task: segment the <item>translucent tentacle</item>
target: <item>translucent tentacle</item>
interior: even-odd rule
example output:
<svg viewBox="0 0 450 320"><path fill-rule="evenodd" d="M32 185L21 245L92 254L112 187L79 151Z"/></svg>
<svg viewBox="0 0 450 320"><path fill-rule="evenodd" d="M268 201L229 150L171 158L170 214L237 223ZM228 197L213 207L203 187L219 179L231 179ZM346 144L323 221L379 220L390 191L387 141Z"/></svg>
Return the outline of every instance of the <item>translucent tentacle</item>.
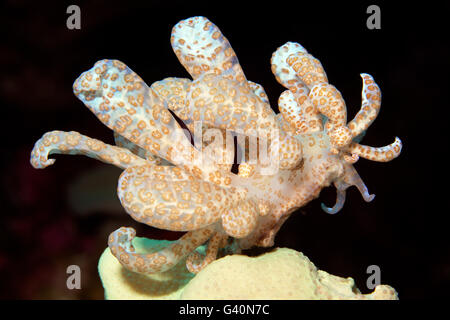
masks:
<svg viewBox="0 0 450 320"><path fill-rule="evenodd" d="M362 100L362 105L360 111L356 115L353 120L348 123L348 126L352 133L354 137L358 135L369 127L376 118L380 110L381 102L381 93L380 89L374 80L372 76L368 74L362 73L361 78L363 79Z"/></svg>
<svg viewBox="0 0 450 320"><path fill-rule="evenodd" d="M326 207L322 202L321 206L322 210L330 214L335 214L341 210L342 209L345 202L346 195L346 191L344 190L337 189L337 199L335 204L332 208L328 207Z"/></svg>
<svg viewBox="0 0 450 320"><path fill-rule="evenodd" d="M80 134L74 131L69 132L59 131L54 131L44 134L42 138L37 141L32 151L30 161L34 168L44 168L54 163L56 159L47 159L50 154L56 154L84 155L121 168L125 169L130 166L136 165L157 164L153 159L144 160L127 149L106 144L101 141Z"/></svg>
<svg viewBox="0 0 450 320"><path fill-rule="evenodd" d="M373 200L375 196L374 194L369 194L368 190L366 186L357 172L355 168L351 165L346 165L345 168L345 173L343 177L343 181L350 186L356 186L357 188L360 192L363 198L366 202L369 202Z"/></svg>
<svg viewBox="0 0 450 320"><path fill-rule="evenodd" d="M344 180L339 180L334 183L334 184L336 188L337 196L335 205L331 208L327 207L322 203L321 206L322 210L330 214L335 214L339 212L343 207L345 202L346 196L346 190L350 185L343 181Z"/></svg>
<svg viewBox="0 0 450 320"><path fill-rule="evenodd" d="M399 156L401 152L402 146L402 142L397 136L392 144L382 147L372 147L364 145L361 145L357 143L351 143L348 148L348 150L350 153L358 155L360 157L374 161L382 162L386 162L390 161Z"/></svg>
<svg viewBox="0 0 450 320"><path fill-rule="evenodd" d="M197 16L179 22L172 29L171 43L174 51L180 62L186 69L194 79L196 79L206 73L212 72L217 75L222 75L243 83L246 79L235 53L228 41L217 27L205 17Z"/></svg>
<svg viewBox="0 0 450 320"><path fill-rule="evenodd" d="M176 241L160 251L149 254L144 254L136 253L132 243L136 233L134 229L122 227L109 235L108 245L112 253L125 268L131 271L146 274L163 272L171 268L202 244L210 238L215 229L215 226L209 226L201 229L189 232Z"/></svg>
<svg viewBox="0 0 450 320"><path fill-rule="evenodd" d="M268 97L264 89L261 85L251 81L247 81L248 84L253 91L255 95L259 97L263 103L269 105L269 102Z"/></svg>
<svg viewBox="0 0 450 320"><path fill-rule="evenodd" d="M218 251L223 242L229 237L217 231L209 240L207 246L206 255L204 256L200 255L198 252L194 251L187 257L186 264L187 269L192 273L198 273L209 264L215 260L217 256Z"/></svg>

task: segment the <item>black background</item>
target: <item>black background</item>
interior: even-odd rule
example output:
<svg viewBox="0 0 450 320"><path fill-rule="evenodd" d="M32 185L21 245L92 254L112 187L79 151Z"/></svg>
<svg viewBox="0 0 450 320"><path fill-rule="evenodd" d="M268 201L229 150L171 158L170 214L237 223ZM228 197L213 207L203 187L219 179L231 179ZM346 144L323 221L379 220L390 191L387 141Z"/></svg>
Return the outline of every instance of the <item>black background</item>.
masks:
<svg viewBox="0 0 450 320"><path fill-rule="evenodd" d="M276 247L288 247L304 252L320 269L342 277L353 277L363 293L371 291L366 286L366 268L373 263L381 268L381 282L395 287L401 299L446 298L450 281L450 265L446 176L447 172L448 85L449 49L447 28L449 9L443 2L401 2L394 6L386 2L343 2L333 3L304 1L240 2L212 1L203 3L164 1L104 1L63 2L5 1L1 6L0 25L0 95L2 128L0 244L0 299L103 299L103 290L96 269L99 256L106 246L108 234L122 225L136 227L139 236L175 240L181 233L166 232L135 223L121 208L115 194L117 179L122 171L86 157L56 155L56 164L44 170L34 170L29 163L29 155L34 144L45 132L53 130L75 131L113 144L113 135L72 93L72 82L99 59L110 58L122 60L149 84L169 76L189 77L173 53L169 41L171 29L178 21L196 15L206 16L220 28L235 50L248 79L263 85L276 112L277 100L284 88L277 83L270 69L270 58L276 48L288 41L299 42L323 64L330 82L340 90L346 101L349 120L360 110L361 72L372 74L382 90L383 98L381 112L361 143L373 146L388 145L398 136L404 141L402 154L390 163L379 163L361 159L355 166L371 192L377 195L373 202L365 203L356 189L349 189L345 206L339 214L332 216L320 211L320 201L329 206L335 204L334 188L325 188L319 198L294 213L281 228L275 241ZM69 291L65 286L66 268L71 263L82 267L82 290ZM66 9L72 3L81 7L81 30L68 30ZM381 7L381 30L368 30L366 9L372 3ZM250 254L262 252L254 249Z"/></svg>

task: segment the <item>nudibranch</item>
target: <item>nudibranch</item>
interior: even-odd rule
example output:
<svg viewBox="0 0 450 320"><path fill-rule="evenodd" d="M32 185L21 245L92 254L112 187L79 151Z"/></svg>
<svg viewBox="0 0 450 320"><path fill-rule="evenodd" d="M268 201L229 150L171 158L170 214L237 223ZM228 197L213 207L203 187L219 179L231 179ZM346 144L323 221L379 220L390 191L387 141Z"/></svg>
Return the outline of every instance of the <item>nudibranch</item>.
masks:
<svg viewBox="0 0 450 320"><path fill-rule="evenodd" d="M321 205L327 213L336 214L344 205L346 189L356 185L366 202L374 199L353 166L360 157L375 161L390 161L400 154L402 143L397 137L391 145L376 148L360 144L359 139L377 116L380 109L381 91L370 74L361 74L363 82L361 110L347 123L346 105L339 91L329 83L321 63L297 43L289 42L278 48L271 58L272 71L278 82L286 88L279 98L279 115L272 110L263 87L247 79L229 42L215 25L204 17L197 16L179 22L172 30L171 42L174 53L193 79L167 78L147 86L142 79L122 62L115 60L101 60L77 79L73 85L74 93L106 126L114 131L116 146L109 145L76 132L51 131L36 142L31 155L31 164L36 168L45 168L55 162L47 156L51 154L82 154L124 169L118 181L118 195L124 209L135 220L157 228L186 232L181 238L162 250L148 255L135 252L132 241L136 233L134 229L122 227L111 234L108 242L111 252L126 269L144 274L166 271L185 258L188 270L195 273L217 258L219 250L230 247L237 251L255 246L272 246L277 231L292 212L319 196L321 189L333 183L337 190L336 204L330 208ZM215 136L213 143L198 137L198 128ZM263 161L262 149L254 150L267 142L270 161ZM237 173L231 170L237 149L241 151ZM226 143L216 137L229 136L230 131L236 144ZM195 249L207 242L206 255L201 256ZM179 123L183 122L193 135L194 143Z"/></svg>

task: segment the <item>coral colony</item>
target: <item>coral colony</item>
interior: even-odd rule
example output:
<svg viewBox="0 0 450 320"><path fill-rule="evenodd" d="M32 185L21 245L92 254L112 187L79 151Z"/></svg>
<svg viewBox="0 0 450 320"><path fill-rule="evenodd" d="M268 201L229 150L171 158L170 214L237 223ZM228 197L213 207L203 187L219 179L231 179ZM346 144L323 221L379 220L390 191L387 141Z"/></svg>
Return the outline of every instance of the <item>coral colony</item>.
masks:
<svg viewBox="0 0 450 320"><path fill-rule="evenodd" d="M343 207L347 187L356 186L366 202L373 199L353 165L360 157L374 161L387 162L399 156L402 145L399 137L390 145L377 148L359 144L360 137L378 115L381 103L381 91L370 74L361 74L363 83L361 108L352 121L347 122L346 105L339 91L329 83L321 63L297 43L289 42L278 48L271 58L272 71L278 82L286 88L279 98L279 114L274 114L262 86L247 79L229 42L215 25L204 17L193 17L180 22L172 29L171 42L175 55L193 78L167 78L147 86L142 79L122 62L115 60L101 60L77 79L73 85L74 93L106 126L114 131L116 147L75 132L52 131L45 134L35 145L31 155L31 164L36 168L44 168L54 163L55 159L48 159L49 153L82 154L124 169L118 183L118 195L123 207L135 220L157 228L175 231L188 231L181 238L160 251L149 254L136 253L132 244L135 229L123 227L110 234L108 243L112 253L127 270L146 274L166 271L185 258L188 271L196 273L214 260L225 249L235 252L255 246L272 247L277 232L292 212L318 197L321 189L333 183L337 190L336 204L330 208L321 205L327 213L335 214ZM240 151L239 166L235 174L232 169L235 156ZM193 134L194 143L179 123L179 118ZM207 243L205 256L194 249Z"/></svg>

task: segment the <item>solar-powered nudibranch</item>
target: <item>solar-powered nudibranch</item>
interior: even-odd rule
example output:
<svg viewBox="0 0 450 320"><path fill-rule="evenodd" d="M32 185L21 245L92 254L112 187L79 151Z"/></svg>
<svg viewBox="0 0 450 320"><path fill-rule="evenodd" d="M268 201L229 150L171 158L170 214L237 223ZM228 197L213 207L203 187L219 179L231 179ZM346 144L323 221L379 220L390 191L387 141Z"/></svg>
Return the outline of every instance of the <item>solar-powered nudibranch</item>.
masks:
<svg viewBox="0 0 450 320"><path fill-rule="evenodd" d="M361 110L348 123L345 103L339 91L329 83L321 63L297 43L288 42L275 51L271 60L272 70L278 82L286 88L279 98L279 115L273 111L262 86L247 79L230 44L217 27L204 17L194 17L179 22L172 30L171 43L175 54L193 79L167 78L147 86L142 79L122 62L115 60L101 60L77 79L73 86L75 95L108 127L114 131L116 146L109 145L76 132L53 131L45 134L35 145L31 155L31 164L36 168L45 168L55 162L47 156L53 153L82 154L124 169L118 181L118 196L126 212L138 221L157 228L188 232L163 250L149 254L136 253L131 242L135 236L135 229L122 227L111 234L108 242L111 252L125 268L142 274L166 271L186 257L186 265L191 272L197 272L216 259L219 250L232 243L237 251L255 246L272 246L277 231L292 212L319 196L321 189L333 183L337 190L337 202L331 209L322 205L326 213L335 214L344 206L346 189L355 185L367 202L373 199L353 165L360 158L383 162L392 160L400 154L402 144L397 137L391 145L376 148L359 144L361 135L377 117L381 102L381 91L370 74L361 74L363 82ZM194 122L201 122L203 128L233 132L262 139L268 129L280 133L276 138L267 138L279 164L279 169L269 174L262 172L267 165L258 160L241 162L237 174L231 170L235 150L216 142L193 145L187 135L179 134L181 128L171 111L193 131ZM206 154L206 147L223 154L229 161L222 162ZM237 143L243 154L250 153L251 143ZM201 256L195 249L207 242L206 256ZM201 165L192 159L203 158Z"/></svg>

